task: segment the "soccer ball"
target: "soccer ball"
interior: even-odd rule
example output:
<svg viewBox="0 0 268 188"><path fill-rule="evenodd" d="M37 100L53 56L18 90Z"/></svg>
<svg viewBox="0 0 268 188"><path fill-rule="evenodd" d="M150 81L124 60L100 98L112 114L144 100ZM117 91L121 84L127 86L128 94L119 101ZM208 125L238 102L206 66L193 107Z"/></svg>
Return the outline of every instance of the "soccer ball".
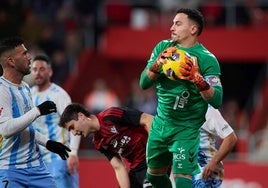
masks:
<svg viewBox="0 0 268 188"><path fill-rule="evenodd" d="M180 63L185 62L186 55L188 57L190 57L190 55L185 51L181 49L177 49L175 50L177 51L173 52L172 57L168 58L167 59L166 63L162 66L163 73L171 80L175 80L174 81L179 79L178 77L180 73L179 71L180 67Z"/></svg>

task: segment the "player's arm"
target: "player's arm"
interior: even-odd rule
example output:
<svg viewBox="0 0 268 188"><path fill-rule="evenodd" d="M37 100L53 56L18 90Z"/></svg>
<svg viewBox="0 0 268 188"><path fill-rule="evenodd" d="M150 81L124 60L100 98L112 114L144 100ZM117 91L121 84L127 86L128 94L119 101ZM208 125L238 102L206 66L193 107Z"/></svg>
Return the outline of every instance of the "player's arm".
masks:
<svg viewBox="0 0 268 188"><path fill-rule="evenodd" d="M221 84L220 77L216 75L209 75L211 76L207 76L204 78L205 80L209 85L209 89L205 91L201 92L200 93L204 100L205 100L211 105L216 108L217 108L222 104L223 92Z"/></svg>
<svg viewBox="0 0 268 188"><path fill-rule="evenodd" d="M225 138L223 140L221 144L219 149L216 154L208 164L204 167L202 175L202 178L205 179L209 178L213 173L216 169L217 168L217 164L225 158L231 151L235 145L237 141L237 137L235 133L233 132L230 134Z"/></svg>
<svg viewBox="0 0 268 188"><path fill-rule="evenodd" d="M107 116L105 119L108 119L116 124L124 126L143 126L148 130L149 130L152 122L153 116L149 114L145 113L133 108L125 107L113 107L109 109L105 112L112 115Z"/></svg>
<svg viewBox="0 0 268 188"><path fill-rule="evenodd" d="M2 88L0 84L1 95L0 100L0 135L5 138L8 138L22 131L30 125L40 114L39 110L36 107L28 111L28 112L21 116L14 118L12 114L12 103L8 92L3 88Z"/></svg>
<svg viewBox="0 0 268 188"><path fill-rule="evenodd" d="M159 74L151 71L150 68L153 67L153 64L156 60L156 55L154 54L157 54L156 49L157 48L155 48L152 53L150 59L148 61L147 65L143 71L142 72L140 76L139 84L142 89L147 89L151 87L154 83L157 78L158 76L159 78Z"/></svg>
<svg viewBox="0 0 268 188"><path fill-rule="evenodd" d="M116 178L118 182L120 187L125 188L130 188L130 182L127 169L126 169L125 165L122 160L120 156L119 156L115 153L110 151L103 148L102 147L99 151L105 155L110 162L115 172Z"/></svg>
<svg viewBox="0 0 268 188"><path fill-rule="evenodd" d="M112 166L115 172L116 177L119 184L119 187L122 188L130 188L130 182L127 169L126 169L125 165L122 160L118 157L113 157L110 162L110 163Z"/></svg>
<svg viewBox="0 0 268 188"><path fill-rule="evenodd" d="M140 119L140 125L144 126L147 132L151 131L150 130L153 118L153 116L149 114L145 113L142 113Z"/></svg>
<svg viewBox="0 0 268 188"><path fill-rule="evenodd" d="M69 157L67 161L67 168L69 173L72 174L76 172L79 168L79 164L78 151L80 143L81 138L82 137L77 135L75 136L72 134L70 134L70 146L71 152L69 152Z"/></svg>
<svg viewBox="0 0 268 188"><path fill-rule="evenodd" d="M217 108L222 104L222 100L223 92L219 76L217 75L211 75L204 78L199 71L199 67L198 65L197 58L195 57L186 57L184 63L181 63L179 70L180 74L177 76L181 79L188 80L192 82L195 85L203 99L205 100L211 105L216 108Z"/></svg>
<svg viewBox="0 0 268 188"><path fill-rule="evenodd" d="M205 179L211 176L213 172L217 168L217 164L225 158L231 151L235 145L237 141L237 137L235 133L231 127L222 116L219 111L210 106L207 111L206 116L206 121L202 127L204 129L212 134L221 138L222 142L218 150L214 156L213 156L211 161L207 164L203 170L202 176Z"/></svg>
<svg viewBox="0 0 268 188"><path fill-rule="evenodd" d="M15 118L12 117L11 103L10 105L7 99L6 102L3 96L0 102L0 106L2 107L0 115L1 119L0 120L0 135L1 135L6 138L10 137L22 131L32 123L37 117L41 115L45 115L54 112L56 112L56 104L51 101L46 101L36 107L33 108L26 113L19 117Z"/></svg>
<svg viewBox="0 0 268 188"><path fill-rule="evenodd" d="M77 135L75 136L69 132L68 133L70 136L70 144L69 146L71 150L69 153L68 151L69 157L67 160L67 168L69 173L72 174L73 174L78 171L79 167L78 149L79 149L81 138L82 137ZM60 90L61 93L58 95L56 95L57 99L55 101L59 115L62 115L63 112L66 107L70 104L71 104L71 98L68 93L63 90Z"/></svg>
<svg viewBox="0 0 268 188"><path fill-rule="evenodd" d="M22 131L30 125L40 114L39 110L36 108L34 108L29 111L23 115L17 118L12 118L10 114L10 116L8 116L6 111L8 108L3 107L1 116L0 125L0 135L6 138L10 137Z"/></svg>
<svg viewBox="0 0 268 188"><path fill-rule="evenodd" d="M37 131L35 131L35 139L37 143L45 147L50 151L59 155L62 159L62 160L66 160L69 157L68 152L72 151L69 148L63 144L59 142L53 141L55 140L50 140L43 135Z"/></svg>

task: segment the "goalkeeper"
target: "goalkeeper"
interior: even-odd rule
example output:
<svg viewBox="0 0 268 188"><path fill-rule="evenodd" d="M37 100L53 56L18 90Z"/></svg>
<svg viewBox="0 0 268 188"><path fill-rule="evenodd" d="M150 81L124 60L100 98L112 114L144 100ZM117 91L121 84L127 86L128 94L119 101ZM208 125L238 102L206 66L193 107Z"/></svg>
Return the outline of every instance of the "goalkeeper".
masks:
<svg viewBox="0 0 268 188"><path fill-rule="evenodd" d="M200 137L200 128L205 121L205 114L209 103L214 107L217 108L221 105L223 92L220 80L220 66L215 56L205 48L202 44L198 42L198 36L202 33L203 27L203 17L199 11L191 9L179 9L176 14L173 20L173 24L171 27L171 39L160 41L153 50L147 65L141 74L140 81L140 85L142 89L146 89L155 86L157 90L158 102L157 113L153 120L152 125L148 139L147 150L147 156L146 156L148 168L146 177L152 184L154 188L171 188L171 183L166 173L169 166L173 166L172 170L174 175L176 187L192 188L192 176L200 172L197 159L197 154ZM195 58L186 58L179 69L178 80L174 81L167 78L163 73L162 66L177 48L185 51Z"/></svg>

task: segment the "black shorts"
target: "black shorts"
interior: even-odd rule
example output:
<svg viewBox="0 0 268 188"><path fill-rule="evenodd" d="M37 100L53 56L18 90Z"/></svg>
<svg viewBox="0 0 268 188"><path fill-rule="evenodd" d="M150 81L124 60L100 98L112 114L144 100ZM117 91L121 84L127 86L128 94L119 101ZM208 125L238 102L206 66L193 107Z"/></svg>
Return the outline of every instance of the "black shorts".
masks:
<svg viewBox="0 0 268 188"><path fill-rule="evenodd" d="M138 166L133 169L132 168L129 172L129 176L131 188L143 188L143 183L146 176L147 167L145 159L143 162L138 165Z"/></svg>

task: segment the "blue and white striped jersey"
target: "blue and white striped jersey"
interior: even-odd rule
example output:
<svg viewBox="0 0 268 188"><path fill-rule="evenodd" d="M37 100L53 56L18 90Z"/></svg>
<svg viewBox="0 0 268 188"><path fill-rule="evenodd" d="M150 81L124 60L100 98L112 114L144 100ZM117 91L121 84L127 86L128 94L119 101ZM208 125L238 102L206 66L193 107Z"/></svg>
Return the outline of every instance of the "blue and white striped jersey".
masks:
<svg viewBox="0 0 268 188"><path fill-rule="evenodd" d="M33 124L37 131L38 131L43 135L48 138L52 140L60 142L68 146L70 143L70 135L68 131L66 129L59 127L58 123L59 125L60 116L67 105L71 103L71 99L70 97L65 90L64 90L59 86L53 83L51 83L50 87L44 91L40 92L38 92L38 90L37 86L33 86L31 89L34 105L36 106L47 100L53 101L56 105L57 109L57 113L53 113L43 116L40 117L33 122ZM43 158L43 159L46 163L50 163L53 159L57 159L61 160L60 156L55 153L50 152L50 151L43 147L40 147L41 154Z"/></svg>
<svg viewBox="0 0 268 188"><path fill-rule="evenodd" d="M206 122L202 125L201 129L200 142L198 156L198 161L201 167L204 167L214 156L218 150L217 142L217 138L225 139L223 138L225 138L233 132L233 130L229 124L227 123L218 110L210 106L209 105L206 115ZM216 173L215 172L213 177L218 179L222 179L224 171L223 167L223 163L222 162L218 164L217 172ZM198 179L198 178L201 174L198 175L194 177Z"/></svg>
<svg viewBox="0 0 268 188"><path fill-rule="evenodd" d="M30 168L35 166L39 166L42 161L38 149L35 138L35 133L34 128L31 123L35 119L40 115L40 113L37 108L33 108L33 105L31 96L30 89L27 83L23 82L19 85L13 84L7 80L2 76L0 79L0 146L0 169L9 169L26 168Z"/></svg>

